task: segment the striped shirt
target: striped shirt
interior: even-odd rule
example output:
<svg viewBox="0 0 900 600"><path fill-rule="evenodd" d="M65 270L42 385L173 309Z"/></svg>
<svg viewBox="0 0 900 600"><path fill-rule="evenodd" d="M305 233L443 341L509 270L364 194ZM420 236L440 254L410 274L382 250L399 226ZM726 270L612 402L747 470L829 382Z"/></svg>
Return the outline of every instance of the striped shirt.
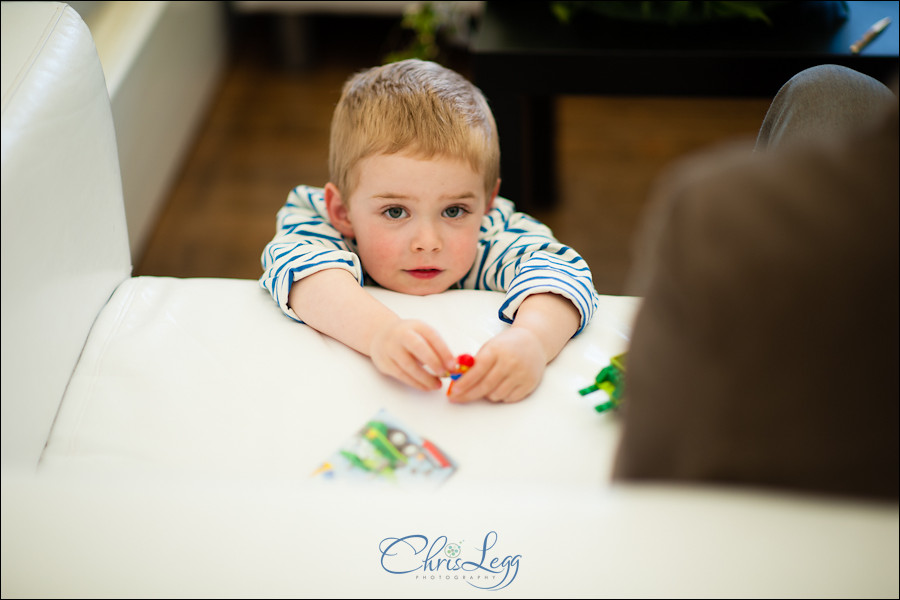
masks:
<svg viewBox="0 0 900 600"><path fill-rule="evenodd" d="M472 268L454 287L464 289L487 290L505 292L506 297L499 311L499 319L510 324L518 307L527 296L538 293L556 293L570 300L582 315L578 332L591 320L598 301L588 264L574 250L556 241L549 228L526 214L515 211L513 203L498 196L492 208L483 218L480 230L478 252ZM366 284L366 276L357 254L354 241L344 238L329 222L322 188L299 186L290 192L286 205L277 213L277 234L263 251L262 260L264 271L259 284L269 292L285 314L296 321L301 321L287 303L291 285L296 281L325 269L340 268L352 273L362 286Z"/></svg>

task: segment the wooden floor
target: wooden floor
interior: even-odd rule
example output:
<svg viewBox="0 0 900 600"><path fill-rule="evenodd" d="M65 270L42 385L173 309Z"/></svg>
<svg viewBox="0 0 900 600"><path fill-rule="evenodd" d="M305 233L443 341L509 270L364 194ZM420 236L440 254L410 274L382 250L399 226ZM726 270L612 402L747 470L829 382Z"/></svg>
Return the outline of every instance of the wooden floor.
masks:
<svg viewBox="0 0 900 600"><path fill-rule="evenodd" d="M232 59L218 96L175 185L143 256L135 258L135 274L184 277L258 278L261 273L259 256L274 233L275 215L292 187L298 184L322 185L328 180L327 155L329 120L344 80L355 71L379 63L396 33L396 25L382 21L364 23L335 18L318 23L319 38L312 46L313 64L305 68L287 67L280 58L271 22L257 17L236 24ZM560 202L552 211L534 215L549 225L560 240L576 248L591 265L598 291L607 294L625 293L623 286L630 263L631 241L653 181L667 164L692 151L732 138L754 136L769 104L765 99L705 99L562 97L558 103L558 173ZM465 54L454 56L452 66L466 74Z"/></svg>

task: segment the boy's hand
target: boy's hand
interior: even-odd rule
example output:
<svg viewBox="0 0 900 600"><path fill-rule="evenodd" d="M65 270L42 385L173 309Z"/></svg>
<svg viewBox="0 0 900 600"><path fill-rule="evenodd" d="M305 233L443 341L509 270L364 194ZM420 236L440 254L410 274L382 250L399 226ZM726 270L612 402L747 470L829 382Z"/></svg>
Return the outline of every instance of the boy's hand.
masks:
<svg viewBox="0 0 900 600"><path fill-rule="evenodd" d="M516 402L528 396L540 383L547 361L544 349L538 337L526 328L511 328L499 334L487 342L479 351L475 359L475 365L455 382L450 398L451 402L464 403L483 398L496 402Z"/></svg>
<svg viewBox="0 0 900 600"><path fill-rule="evenodd" d="M427 390L442 387L438 377L455 367L455 360L437 332L420 321L402 319L361 287L353 275L342 269L326 269L295 282L290 290L289 305L299 318L318 331L337 340L370 358L378 370L416 388ZM328 298L328 302L322 302L322 298Z"/></svg>
<svg viewBox="0 0 900 600"><path fill-rule="evenodd" d="M474 366L455 382L450 398L451 402L468 402L482 398L497 402L516 402L523 399L536 389L541 380L546 365L553 360L578 328L580 320L580 314L572 302L561 296L551 293L541 293L527 297L519 307L511 327L487 342L477 354Z"/></svg>
<svg viewBox="0 0 900 600"><path fill-rule="evenodd" d="M455 367L455 359L442 339L436 331L421 321L397 318L391 321L377 331L372 340L369 353L374 365L379 371L413 387L423 390L433 390L441 388L442 383L439 377L451 369Z"/></svg>

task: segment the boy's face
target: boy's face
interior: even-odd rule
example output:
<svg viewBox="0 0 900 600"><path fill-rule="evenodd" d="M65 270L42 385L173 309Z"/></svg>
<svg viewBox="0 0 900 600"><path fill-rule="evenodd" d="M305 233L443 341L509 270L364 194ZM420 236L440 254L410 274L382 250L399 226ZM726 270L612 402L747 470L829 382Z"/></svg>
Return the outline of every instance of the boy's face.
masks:
<svg viewBox="0 0 900 600"><path fill-rule="evenodd" d="M473 265L476 256L482 216L489 210L497 191L497 186L490 198L486 197L483 177L464 161L446 158L420 159L398 154L370 156L357 165L358 185L346 202L333 184L326 185L326 200L331 221L344 236L355 239L363 269L382 287L407 294L425 295L443 292L464 277Z"/></svg>

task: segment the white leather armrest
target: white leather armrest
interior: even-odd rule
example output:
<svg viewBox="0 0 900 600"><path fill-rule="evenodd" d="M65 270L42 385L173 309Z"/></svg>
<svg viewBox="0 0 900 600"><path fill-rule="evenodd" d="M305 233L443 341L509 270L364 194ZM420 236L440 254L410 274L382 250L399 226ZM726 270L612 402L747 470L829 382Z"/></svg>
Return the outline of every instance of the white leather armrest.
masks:
<svg viewBox="0 0 900 600"><path fill-rule="evenodd" d="M506 571L448 571L446 552L435 550L431 572L422 568L428 551L382 556L383 539L414 535L461 544L462 560L479 562L486 535L497 533L486 560L517 557L518 569L499 593L516 596L723 597L896 596L898 553L897 506L721 488L610 485L609 468L618 435L616 414L593 412L594 399L577 394L625 343L637 299L602 296L597 319L567 345L532 396L514 405L451 405L441 392L417 392L381 376L367 359L307 327L288 320L255 281L203 279L134 278L121 285L96 324L71 382L36 479L3 482L4 596L288 596L485 597L481 587L501 582ZM388 490L370 483L341 485L311 477L314 469L382 407L430 439L456 461L459 469L436 490ZM462 290L418 298L373 288L372 292L400 315L423 319L436 327L454 351L473 351L504 326L495 316L503 294ZM459 575L493 577L468 581Z"/></svg>
<svg viewBox="0 0 900 600"><path fill-rule="evenodd" d="M2 464L33 467L38 459L64 391L92 323L116 286L131 272L114 129L103 73L89 31L75 11L65 4L50 2L3 2L2 7Z"/></svg>
<svg viewBox="0 0 900 600"><path fill-rule="evenodd" d="M449 403L442 391L420 392L379 373L370 360L310 328L287 319L255 280L137 278L121 285L95 325L68 390L41 464L41 472L100 472L105 474L240 477L267 475L307 478L323 461L382 408L438 445L462 465L449 484L471 481L533 482L583 488L607 481L618 432L615 415L598 415L592 408L600 399L580 396L578 390L591 384L599 370L627 345L627 331L637 300L624 297L602 297L599 317L567 345L546 370L540 387L526 401L509 405ZM375 288L370 292L403 317L422 319L437 329L454 353L476 354L482 343L507 326L497 316L504 294L461 289L427 297L409 296Z"/></svg>

